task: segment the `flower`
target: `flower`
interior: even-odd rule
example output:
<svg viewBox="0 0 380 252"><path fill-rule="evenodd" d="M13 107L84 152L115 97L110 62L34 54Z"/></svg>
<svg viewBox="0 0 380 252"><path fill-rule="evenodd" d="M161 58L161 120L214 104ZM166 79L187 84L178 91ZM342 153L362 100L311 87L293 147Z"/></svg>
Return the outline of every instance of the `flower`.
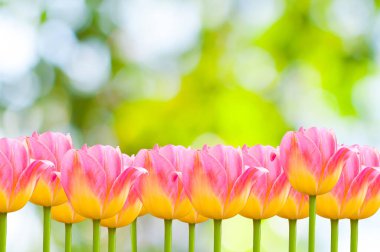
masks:
<svg viewBox="0 0 380 252"><path fill-rule="evenodd" d="M335 135L332 131L322 128L314 128L305 129L301 128L298 132L287 132L283 138L280 145L280 158L285 172L292 186L298 191L310 195L318 195L326 193L332 189L338 181L343 166L349 155L349 149L344 147L337 149L337 145Z"/></svg>
<svg viewBox="0 0 380 252"><path fill-rule="evenodd" d="M44 170L39 179L30 201L36 204L44 206L54 206L59 205L67 201L67 198L61 184L60 177L61 161L65 153L72 148L72 141L71 136L56 132L46 132L42 134L33 133L32 137L26 137L25 140L28 147L30 158L34 160L48 160L54 164L51 168Z"/></svg>
<svg viewBox="0 0 380 252"><path fill-rule="evenodd" d="M321 216L332 219L340 219L344 218L355 219L361 219L369 217L375 213L380 206L380 170L374 167L380 167L380 159L379 152L373 148L365 146L360 146L356 145L351 147L352 151L350 157L344 165L341 177L333 190L326 194L317 197L317 213Z"/></svg>
<svg viewBox="0 0 380 252"><path fill-rule="evenodd" d="M0 212L3 213L16 211L22 208L29 200L32 195L34 189L37 181L41 173L45 170L51 168L53 164L51 162L38 160L31 163L29 163L29 158L27 149L23 142L19 140L8 138L0 138L0 170L1 168L0 177Z"/></svg>
<svg viewBox="0 0 380 252"><path fill-rule="evenodd" d="M156 217L164 219L178 219L187 215L191 209L191 205L183 189L182 181L179 178L183 169L191 163L194 158L195 151L191 149L180 146L167 145L162 147L155 146L153 150L142 150L135 156L134 165L143 167L147 169L149 174L138 181L138 185L136 187L144 206L144 210Z"/></svg>
<svg viewBox="0 0 380 252"><path fill-rule="evenodd" d="M244 167L242 157L241 150L229 146L217 145L213 147L204 146L202 150L196 151L194 159L189 159L183 171L183 176L184 188L196 211L203 216L214 219L226 219L234 216L240 212L245 205L252 186L258 179L261 176L268 172L265 168Z"/></svg>
<svg viewBox="0 0 380 252"><path fill-rule="evenodd" d="M253 219L267 219L277 214L283 206L288 196L290 188L289 182L282 168L277 150L271 146L256 145L250 148L244 146L242 150L243 156L243 164L250 167L263 167L269 171L263 176L259 177L253 185L246 204L240 213L245 217Z"/></svg>
<svg viewBox="0 0 380 252"><path fill-rule="evenodd" d="M62 204L57 206L52 207L51 213L53 219L59 222L70 224L77 223L82 221L86 219L80 215L76 213L69 202L66 202Z"/></svg>
<svg viewBox="0 0 380 252"><path fill-rule="evenodd" d="M293 188L291 187L288 197L284 205L280 211L277 215L283 218L289 219L292 220L302 219L308 217L309 213L309 199L308 195L300 193Z"/></svg>
<svg viewBox="0 0 380 252"><path fill-rule="evenodd" d="M133 167L125 168L124 163L125 162L119 148L114 148L110 146L98 145L90 147L84 146L79 150L70 150L64 156L61 169L62 177L62 185L73 208L77 213L87 218L98 220L112 217L122 209L129 193L131 187L139 176L146 173L145 169Z"/></svg>

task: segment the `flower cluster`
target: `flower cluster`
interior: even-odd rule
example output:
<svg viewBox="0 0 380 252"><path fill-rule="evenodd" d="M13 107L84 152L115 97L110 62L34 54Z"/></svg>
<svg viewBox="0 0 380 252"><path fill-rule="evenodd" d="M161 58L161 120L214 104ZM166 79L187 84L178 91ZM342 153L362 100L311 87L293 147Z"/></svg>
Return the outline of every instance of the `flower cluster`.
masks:
<svg viewBox="0 0 380 252"><path fill-rule="evenodd" d="M16 139L4 138L0 140L0 210L2 214L19 210L29 201L44 207L50 220L50 208L53 219L68 224L79 222L86 218L94 220L94 251L99 251L98 236L99 224L112 230L131 224L137 217L146 213L165 220L166 227L171 228L171 221L176 219L193 225L211 219L215 221L215 238L214 251L220 251L220 236L221 221L239 214L255 221L255 232L259 232L260 221L277 215L292 221L310 216L309 251L314 251L313 222L315 223L315 212L320 216L334 220L345 219L357 220L369 217L377 211L380 206L380 157L378 150L370 147L354 145L350 146L338 145L334 132L321 128L302 129L286 133L278 147L257 145L252 147L245 146L238 148L223 145L205 146L201 149L196 149L170 145L140 150L134 157L123 154L120 149L105 145L85 146L79 149L74 148L70 136L59 133L49 132ZM255 234L254 248L259 251L259 238ZM165 244L165 250L170 252L170 237L166 237L169 244ZM48 251L49 237L43 249ZM110 244L109 249L113 250L115 244ZM112 243L116 242L111 234Z"/></svg>

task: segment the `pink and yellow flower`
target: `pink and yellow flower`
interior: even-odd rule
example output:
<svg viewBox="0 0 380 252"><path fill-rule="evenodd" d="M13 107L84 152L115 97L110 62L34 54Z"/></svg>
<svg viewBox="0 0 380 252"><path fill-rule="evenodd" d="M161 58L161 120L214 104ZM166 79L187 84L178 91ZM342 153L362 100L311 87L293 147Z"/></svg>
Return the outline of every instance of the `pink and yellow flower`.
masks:
<svg viewBox="0 0 380 252"><path fill-rule="evenodd" d="M321 216L332 219L340 219L344 218L355 219L361 219L366 218L374 214L380 206L380 170L374 167L380 167L380 159L378 151L370 147L358 145L351 147L354 151L352 151L350 157L344 165L341 177L333 190L326 194L317 197L317 213Z"/></svg>
<svg viewBox="0 0 380 252"><path fill-rule="evenodd" d="M308 217L309 213L309 199L308 195L301 193L297 191L293 188L291 188L287 199L284 205L280 211L277 215L283 218L289 219L292 220L302 219Z"/></svg>
<svg viewBox="0 0 380 252"><path fill-rule="evenodd" d="M62 161L62 185L73 208L76 212L84 217L97 220L109 218L117 214L121 210L125 203L131 187L139 176L146 173L146 169L131 167L125 169L124 162L125 162L119 149L110 146L96 145L88 148L85 146L79 150L71 150L66 153Z"/></svg>
<svg viewBox="0 0 380 252"><path fill-rule="evenodd" d="M164 219L178 219L187 215L191 209L191 205L183 189L182 181L179 178L182 170L187 167L194 158L195 151L191 149L180 146L166 145L168 146L161 147L155 146L153 150L142 150L135 156L134 165L143 167L147 169L149 174L138 181L137 189L144 206L145 211L156 217Z"/></svg>
<svg viewBox="0 0 380 252"><path fill-rule="evenodd" d="M65 153L69 150L73 148L71 136L60 133L52 132L47 132L42 134L33 133L32 137L26 137L25 141L26 141L28 147L30 158L34 160L48 160L54 164L51 168L44 170L39 179L30 201L36 204L44 206L54 206L59 205L67 201L67 198L61 184L60 177L61 161Z"/></svg>
<svg viewBox="0 0 380 252"><path fill-rule="evenodd" d="M282 208L288 196L290 188L289 182L282 168L279 157L278 151L273 146L267 146L257 145L250 148L244 146L242 151L243 155L243 165L251 167L261 167L266 169L269 171L263 176L259 177L253 185L246 204L240 214L247 218L256 219L266 219L276 215Z"/></svg>
<svg viewBox="0 0 380 252"><path fill-rule="evenodd" d="M52 219L53 219L59 222L70 224L77 223L82 221L86 219L80 215L76 213L69 202L66 202L62 204L57 206L52 207L51 213L52 215Z"/></svg>
<svg viewBox="0 0 380 252"><path fill-rule="evenodd" d="M27 149L23 142L19 140L7 138L1 138L0 141L0 198L0 212L3 213L16 211L20 209L30 200L37 181L41 173L46 169L50 169L53 164L47 161L41 161L39 160L29 163L29 157Z"/></svg>
<svg viewBox="0 0 380 252"><path fill-rule="evenodd" d="M257 182L259 178L268 172L265 168L245 167L243 164L241 150L229 146L217 145L213 147L204 146L203 150L197 151L193 159L189 158L183 172L184 187L196 211L203 216L213 219L226 219L235 216L242 210L246 203L253 184Z"/></svg>
<svg viewBox="0 0 380 252"><path fill-rule="evenodd" d="M280 149L280 156L284 170L292 186L298 191L310 195L318 195L323 194L331 190L338 181L345 161L349 156L349 149L344 147L338 149L335 134L330 130L322 128L317 128L313 127L308 129L301 128L299 131L286 133L281 142Z"/></svg>

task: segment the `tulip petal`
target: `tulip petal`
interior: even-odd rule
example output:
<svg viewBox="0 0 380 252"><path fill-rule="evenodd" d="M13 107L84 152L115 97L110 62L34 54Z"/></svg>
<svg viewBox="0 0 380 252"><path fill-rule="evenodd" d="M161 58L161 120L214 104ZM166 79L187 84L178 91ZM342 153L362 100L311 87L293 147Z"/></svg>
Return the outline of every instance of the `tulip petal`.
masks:
<svg viewBox="0 0 380 252"><path fill-rule="evenodd" d="M29 200L32 195L34 189L37 181L41 173L45 170L54 167L54 164L48 161L37 160L33 162L23 171L18 180L14 189L9 203L9 207L7 212L15 211L21 209Z"/></svg>
<svg viewBox="0 0 380 252"><path fill-rule="evenodd" d="M7 157L0 151L0 212L6 212L9 203L9 199L11 195L13 187L13 168Z"/></svg>
<svg viewBox="0 0 380 252"><path fill-rule="evenodd" d="M62 184L67 196L76 212L85 217L93 219L100 219L102 216L102 209L104 201L105 201L107 188L106 175L103 169L97 161L92 156L87 154L85 150L70 150L65 155L62 161Z"/></svg>
<svg viewBox="0 0 380 252"><path fill-rule="evenodd" d="M121 210L127 198L130 191L131 187L140 176L144 174L147 174L147 170L143 168L135 167L129 167L120 174L115 181L110 191L105 205L104 212L101 219L111 217Z"/></svg>
<svg viewBox="0 0 380 252"><path fill-rule="evenodd" d="M82 221L86 219L85 218L76 213L69 202L65 202L65 203L52 207L51 211L52 217L52 219L64 223L74 224Z"/></svg>

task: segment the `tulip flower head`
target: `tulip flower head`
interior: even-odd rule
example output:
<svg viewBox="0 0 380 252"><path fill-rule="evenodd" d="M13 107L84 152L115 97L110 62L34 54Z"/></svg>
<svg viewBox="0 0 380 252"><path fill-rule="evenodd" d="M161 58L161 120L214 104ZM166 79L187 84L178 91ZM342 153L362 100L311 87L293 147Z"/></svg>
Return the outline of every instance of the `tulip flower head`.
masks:
<svg viewBox="0 0 380 252"><path fill-rule="evenodd" d="M268 172L266 169L253 167L244 167L241 150L229 146L217 145L213 147L204 146L202 150L197 151L194 159L188 161L186 168L183 172L184 187L196 211L203 216L214 219L226 219L234 216L242 210L246 203L253 184L257 182L259 178Z"/></svg>
<svg viewBox="0 0 380 252"><path fill-rule="evenodd" d="M196 212L194 208L192 208L189 213L185 216L179 219L180 221L191 224L196 224L204 222L209 219L205 217Z"/></svg>
<svg viewBox="0 0 380 252"><path fill-rule="evenodd" d="M345 161L349 156L349 149L345 147L338 149L335 134L330 130L322 128L317 128L313 127L308 129L301 128L299 131L286 133L282 140L280 145L281 161L285 172L292 186L298 191L310 195L318 195L323 194L331 190L338 181Z"/></svg>
<svg viewBox="0 0 380 252"><path fill-rule="evenodd" d="M56 220L56 221L68 224L72 224L80 222L86 219L80 215L76 213L69 202L66 202L62 204L57 206L52 207L51 213L52 215L52 219Z"/></svg>
<svg viewBox="0 0 380 252"><path fill-rule="evenodd" d="M137 189L144 206L144 210L156 217L169 220L172 219L178 219L187 215L191 209L191 205L183 189L182 181L179 179L182 170L188 166L194 158L195 152L194 150L180 146L166 145L168 146L160 147L156 146L151 150L142 150L135 156L134 165L143 167L148 170L149 174L138 181Z"/></svg>
<svg viewBox="0 0 380 252"><path fill-rule="evenodd" d="M378 167L380 166L380 156L378 151L373 148L366 146L360 146L356 145L351 147L352 151L350 157L344 165L341 177L333 190L326 194L317 197L317 213L321 216L332 219L340 219L344 218L355 219L361 219L369 217L375 213L380 206L380 171Z"/></svg>
<svg viewBox="0 0 380 252"><path fill-rule="evenodd" d="M17 139L1 138L0 141L0 162L1 166L0 179L0 212L4 213L16 211L20 209L30 200L37 181L40 175L44 170L49 169L54 165L50 162L37 160L29 164L29 157L27 149L23 142Z"/></svg>
<svg viewBox="0 0 380 252"><path fill-rule="evenodd" d="M308 217L309 213L309 199L308 195L301 193L297 191L293 188L291 188L288 196L286 201L284 205L280 211L277 215L283 218L294 220L302 219Z"/></svg>
<svg viewBox="0 0 380 252"><path fill-rule="evenodd" d="M147 173L145 169L141 168L131 167L125 168L124 163L125 162L119 148L114 148L110 146L98 145L90 147L85 146L78 150L71 150L66 153L62 161L62 185L72 206L77 213L87 218L98 220L112 217L120 211L124 205L131 187L140 176Z"/></svg>
<svg viewBox="0 0 380 252"><path fill-rule="evenodd" d="M71 136L60 133L52 132L46 132L42 134L33 133L32 137L26 137L25 141L26 141L31 159L36 160L48 160L55 165L50 168L45 170L41 175L31 198L31 202L44 206L54 206L59 205L67 201L67 198L61 184L60 177L61 161L65 153L69 150L73 148Z"/></svg>
<svg viewBox="0 0 380 252"><path fill-rule="evenodd" d="M240 214L248 218L255 219L267 219L277 214L284 205L289 193L290 185L288 180L282 168L278 152L273 146L267 146L257 145L250 148L244 146L242 151L243 155L243 165L251 167L261 167L269 171L263 176L259 177L257 181L253 185L247 202Z"/></svg>

